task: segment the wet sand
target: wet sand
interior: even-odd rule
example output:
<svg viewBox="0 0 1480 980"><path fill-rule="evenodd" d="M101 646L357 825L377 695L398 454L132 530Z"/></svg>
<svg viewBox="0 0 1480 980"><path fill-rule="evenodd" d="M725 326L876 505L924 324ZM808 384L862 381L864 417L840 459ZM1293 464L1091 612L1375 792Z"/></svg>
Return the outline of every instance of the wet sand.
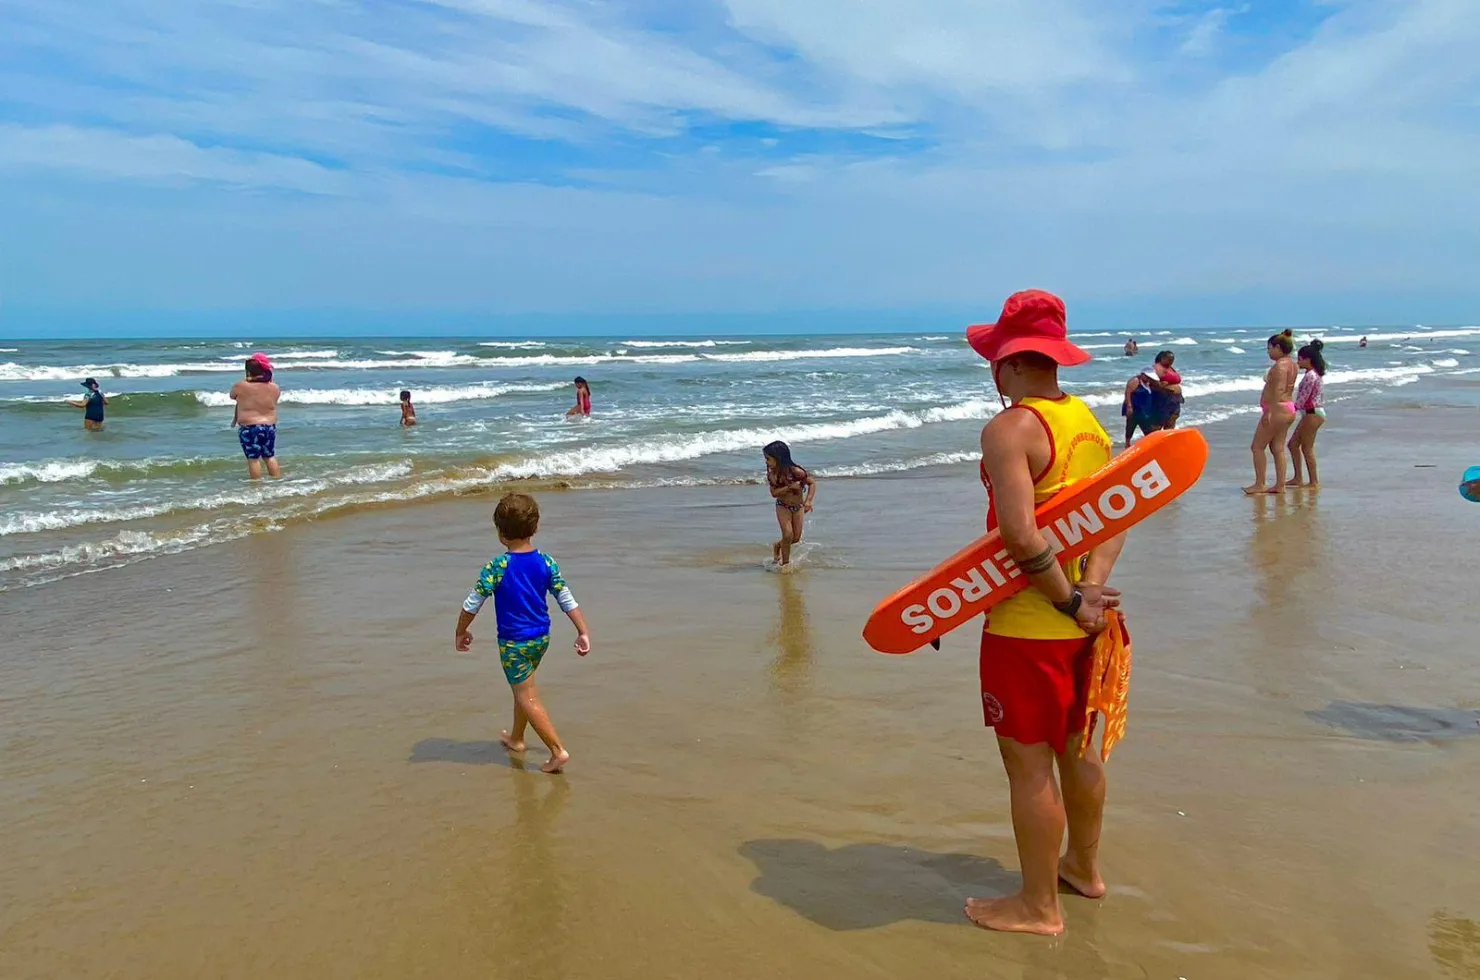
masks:
<svg viewBox="0 0 1480 980"><path fill-rule="evenodd" d="M1058 940L987 934L965 921L964 897L1007 893L1018 884L1003 774L980 714L973 630L950 635L941 650L897 659L868 652L857 634L876 600L980 531L984 499L970 467L824 484L804 569L789 576L760 570L776 525L760 488L544 493L544 547L557 556L592 622L596 652L579 660L564 622L538 678L573 761L565 776L513 767L493 740L510 716L486 614L473 657L451 651L454 615L479 566L496 548L488 495L356 515L1 596L0 813L7 831L0 873L0 977L11 978L916 978L1480 978L1480 897L1472 885L1473 843L1480 833L1480 663L1472 583L1480 510L1454 492L1455 475L1476 461L1474 387L1454 385L1448 401L1337 407L1322 439L1324 490L1247 500L1249 417L1208 428L1215 455L1201 485L1134 536L1115 578L1125 593L1137 654L1129 731L1111 763L1104 854L1112 894L1101 903L1065 897L1068 933Z"/></svg>

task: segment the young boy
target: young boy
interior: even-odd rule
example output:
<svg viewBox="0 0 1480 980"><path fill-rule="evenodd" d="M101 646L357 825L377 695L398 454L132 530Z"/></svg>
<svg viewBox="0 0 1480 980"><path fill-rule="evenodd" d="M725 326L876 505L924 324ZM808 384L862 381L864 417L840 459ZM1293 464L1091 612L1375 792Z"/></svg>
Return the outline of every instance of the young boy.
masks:
<svg viewBox="0 0 1480 980"><path fill-rule="evenodd" d="M523 753L526 724L531 726L552 753L542 772L559 773L570 759L539 699L533 676L549 646L551 627L546 595L552 593L579 633L574 648L581 657L590 653L591 643L586 622L554 559L536 549L532 541L539 527L539 507L532 496L512 492L501 499L493 515L499 538L507 551L484 566L474 588L465 601L456 628L455 649L466 653L474 640L469 628L488 597L494 597L500 659L514 698L514 722L511 729L500 733L500 743L512 754Z"/></svg>
<svg viewBox="0 0 1480 980"><path fill-rule="evenodd" d="M411 401L411 392L408 390L402 390L399 394L402 415L400 423L402 427L409 427L417 425L416 413Z"/></svg>

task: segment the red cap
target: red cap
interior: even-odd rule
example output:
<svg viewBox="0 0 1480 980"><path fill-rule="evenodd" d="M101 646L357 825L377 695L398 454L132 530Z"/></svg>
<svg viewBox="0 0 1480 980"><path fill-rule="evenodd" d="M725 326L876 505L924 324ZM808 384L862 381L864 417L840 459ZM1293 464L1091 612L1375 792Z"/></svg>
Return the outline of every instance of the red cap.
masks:
<svg viewBox="0 0 1480 980"><path fill-rule="evenodd" d="M997 323L968 326L967 339L973 349L989 361L998 361L1020 352L1031 351L1047 356L1063 367L1077 365L1092 360L1089 353L1068 341L1065 305L1059 297L1042 290L1025 290L1008 297Z"/></svg>
<svg viewBox="0 0 1480 980"><path fill-rule="evenodd" d="M258 362L264 369L270 372L273 371L273 366L269 358L265 353L260 352L256 352L248 356L247 360Z"/></svg>

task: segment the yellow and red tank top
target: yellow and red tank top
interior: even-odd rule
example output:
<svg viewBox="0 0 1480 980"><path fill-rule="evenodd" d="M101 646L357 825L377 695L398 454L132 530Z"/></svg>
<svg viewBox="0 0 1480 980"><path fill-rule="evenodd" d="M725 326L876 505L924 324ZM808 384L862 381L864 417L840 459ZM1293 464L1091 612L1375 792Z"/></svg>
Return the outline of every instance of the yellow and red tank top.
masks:
<svg viewBox="0 0 1480 980"><path fill-rule="evenodd" d="M1030 397L1017 402L1009 411L1031 411L1042 424L1050 442L1050 456L1047 465L1034 478L1034 506L1048 500L1068 485L1089 476L1109 462L1113 455L1111 440L1090 409L1078 398L1064 395L1057 399ZM1072 639L1088 636L1072 619L1055 609L1047 597L1032 586L993 607L988 616L986 631L999 636L1034 639ZM991 497L991 486L983 463L980 475L989 495L987 530L991 532L997 528L997 517ZM1073 562L1065 568L1071 582L1078 582L1082 576L1082 562Z"/></svg>

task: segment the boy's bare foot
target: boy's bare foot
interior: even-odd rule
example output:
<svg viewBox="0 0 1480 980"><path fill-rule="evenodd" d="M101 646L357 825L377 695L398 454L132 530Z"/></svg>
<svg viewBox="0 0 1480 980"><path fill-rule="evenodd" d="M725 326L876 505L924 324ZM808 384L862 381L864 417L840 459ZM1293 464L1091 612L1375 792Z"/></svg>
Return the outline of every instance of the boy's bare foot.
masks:
<svg viewBox="0 0 1480 980"><path fill-rule="evenodd" d="M1106 884L1096 869L1092 874L1083 873L1081 864L1066 853L1061 860L1058 873L1060 880L1076 893L1086 898L1097 899L1104 897L1107 891Z"/></svg>
<svg viewBox="0 0 1480 980"><path fill-rule="evenodd" d="M541 766L541 771L548 774L555 774L561 772L569 760L570 756L567 750L562 750L557 753L553 753L549 761Z"/></svg>
<svg viewBox="0 0 1480 980"><path fill-rule="evenodd" d="M513 739L508 731L501 731L499 737L500 744L511 754L520 754L526 751L526 746L524 742Z"/></svg>
<svg viewBox="0 0 1480 980"><path fill-rule="evenodd" d="M1321 485L1317 482L1313 481L1304 485L1305 487L1311 489L1318 489Z"/></svg>
<svg viewBox="0 0 1480 980"><path fill-rule="evenodd" d="M1289 481L1285 486L1288 488L1304 488L1307 484L1302 480L1297 479Z"/></svg>
<svg viewBox="0 0 1480 980"><path fill-rule="evenodd" d="M989 930L1027 933L1051 936L1059 935L1065 930L1061 912L1056 908L1046 913L1031 909L1020 894L1005 898L991 899L968 899L965 910L968 917L974 924Z"/></svg>
<svg viewBox="0 0 1480 980"><path fill-rule="evenodd" d="M1242 492L1247 495L1253 496L1267 494L1275 492L1268 488L1258 485L1252 485L1247 487L1242 487Z"/></svg>

